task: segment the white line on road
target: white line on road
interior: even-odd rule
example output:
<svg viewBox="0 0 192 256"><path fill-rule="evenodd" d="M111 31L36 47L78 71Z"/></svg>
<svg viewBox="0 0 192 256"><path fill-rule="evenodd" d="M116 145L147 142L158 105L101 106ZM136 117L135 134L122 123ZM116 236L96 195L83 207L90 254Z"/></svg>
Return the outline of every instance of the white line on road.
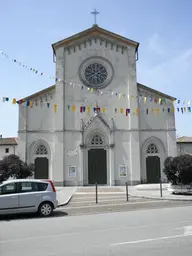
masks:
<svg viewBox="0 0 192 256"><path fill-rule="evenodd" d="M192 236L192 234L186 234L188 235L183 234L181 235L170 236L164 237L155 238L140 240L131 241L125 242L116 243L109 245L112 246L121 246L131 244L135 244L149 242L161 240L176 239L174 238L187 237Z"/></svg>
<svg viewBox="0 0 192 256"><path fill-rule="evenodd" d="M103 198L100 198L99 201L102 202L109 202L113 201L111 202L116 201L125 201L125 199L123 198L110 198L103 200ZM95 197L93 201L93 199L91 200L90 200L82 201L84 200L80 201L73 201L73 200L69 203L72 204L76 204L91 203L95 203ZM140 200L138 199L134 201L138 201ZM142 200L144 199L139 199L141 200ZM150 200L146 201L149 202L149 201Z"/></svg>
<svg viewBox="0 0 192 256"><path fill-rule="evenodd" d="M92 208L93 206L98 208L100 207L104 207L108 206L106 207L115 206L129 205L140 204L146 204L158 202L162 202L159 200L154 200L154 201L134 202L129 202L118 204L97 204L85 206L81 206L67 207L60 207L57 209L63 209L67 210L72 209L79 209L88 208ZM168 200L164 200L164 202L168 202Z"/></svg>
<svg viewBox="0 0 192 256"><path fill-rule="evenodd" d="M64 236L83 235L95 233L109 232L113 232L126 230L138 228L148 228L162 226L166 226L175 224L178 225L187 223L187 224L191 223L191 220L188 220L184 221L177 222L177 221L172 222L168 222L157 224L148 225L130 226L122 228L104 229L81 232L62 233L58 234L49 235L43 236L25 237L16 239L2 240L1 239L0 244L17 242L21 242L29 240L47 239L52 238L63 236Z"/></svg>

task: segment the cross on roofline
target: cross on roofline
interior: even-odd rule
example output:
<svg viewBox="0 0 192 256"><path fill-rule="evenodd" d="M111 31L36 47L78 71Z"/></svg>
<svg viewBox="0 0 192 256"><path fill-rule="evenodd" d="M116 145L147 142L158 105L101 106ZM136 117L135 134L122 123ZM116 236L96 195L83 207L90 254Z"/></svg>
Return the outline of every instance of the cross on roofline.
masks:
<svg viewBox="0 0 192 256"><path fill-rule="evenodd" d="M93 15L94 15L94 25L97 25L97 19L96 21L97 16L99 13L95 8L93 12L90 13Z"/></svg>

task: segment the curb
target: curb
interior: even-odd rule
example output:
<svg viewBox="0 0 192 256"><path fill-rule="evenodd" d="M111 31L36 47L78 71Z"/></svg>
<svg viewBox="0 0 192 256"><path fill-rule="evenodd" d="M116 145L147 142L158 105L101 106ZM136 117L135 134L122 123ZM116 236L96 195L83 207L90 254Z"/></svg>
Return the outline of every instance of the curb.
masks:
<svg viewBox="0 0 192 256"><path fill-rule="evenodd" d="M186 199L172 198L159 197L155 197L145 196L136 195L129 193L130 196L140 198L151 199L162 200L177 201L181 201L186 202L184 201L189 202L187 201L191 202L192 200L192 199Z"/></svg>
<svg viewBox="0 0 192 256"><path fill-rule="evenodd" d="M72 194L66 201L65 203L58 204L57 208L67 205L71 200L73 196Z"/></svg>

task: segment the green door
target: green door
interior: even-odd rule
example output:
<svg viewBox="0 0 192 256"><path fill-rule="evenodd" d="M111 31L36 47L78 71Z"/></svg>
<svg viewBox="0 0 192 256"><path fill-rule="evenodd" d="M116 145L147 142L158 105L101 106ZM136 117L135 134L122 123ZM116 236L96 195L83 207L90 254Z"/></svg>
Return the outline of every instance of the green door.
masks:
<svg viewBox="0 0 192 256"><path fill-rule="evenodd" d="M41 158L36 158L35 161L35 179L46 179L50 178L47 176L49 176L48 172L49 174L48 167L48 162L49 162L47 158L45 157L39 157Z"/></svg>
<svg viewBox="0 0 192 256"><path fill-rule="evenodd" d="M160 174L160 158L157 156L148 156L146 159L146 169L147 179L147 183L151 184L155 183L159 183L161 177Z"/></svg>
<svg viewBox="0 0 192 256"><path fill-rule="evenodd" d="M106 150L102 149L90 149L88 152L88 178L89 184L95 184L96 182L101 185L107 184L107 173L106 154Z"/></svg>

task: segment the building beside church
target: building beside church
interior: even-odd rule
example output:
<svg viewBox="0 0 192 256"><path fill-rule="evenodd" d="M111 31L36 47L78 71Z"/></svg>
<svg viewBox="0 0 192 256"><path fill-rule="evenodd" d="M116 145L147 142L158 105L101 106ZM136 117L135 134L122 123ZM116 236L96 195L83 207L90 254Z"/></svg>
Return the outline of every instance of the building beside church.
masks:
<svg viewBox="0 0 192 256"><path fill-rule="evenodd" d="M90 28L56 43L52 44L56 69L56 84L19 101L19 129L18 133L19 141L19 154L24 161L36 163L35 178L48 178L53 179L56 185L69 186L100 184L105 185L123 185L127 180L130 184L149 183L158 183L160 178L165 179L162 172L163 164L166 156L177 156L175 120L173 105L174 98L137 82L136 69L136 62L138 58L138 51L139 43L116 34L95 25Z"/></svg>

